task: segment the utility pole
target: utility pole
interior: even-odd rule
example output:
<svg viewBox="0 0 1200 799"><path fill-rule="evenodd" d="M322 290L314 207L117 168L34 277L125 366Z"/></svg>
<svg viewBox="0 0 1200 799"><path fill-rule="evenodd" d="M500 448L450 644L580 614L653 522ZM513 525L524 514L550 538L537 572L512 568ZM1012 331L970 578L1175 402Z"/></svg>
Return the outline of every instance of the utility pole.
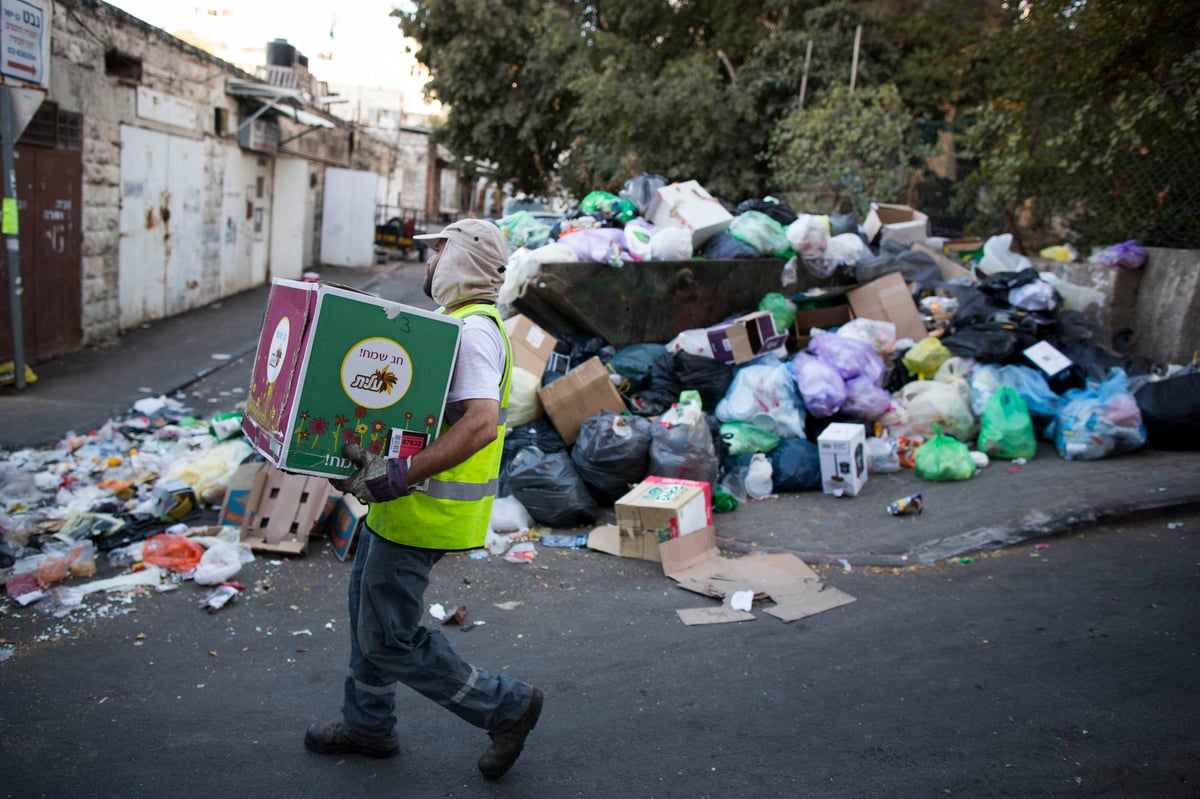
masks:
<svg viewBox="0 0 1200 799"><path fill-rule="evenodd" d="M806 48L806 53L803 70L799 101L800 108L803 109L805 102L807 84L813 48L813 40L809 38Z"/></svg>
<svg viewBox="0 0 1200 799"><path fill-rule="evenodd" d="M862 28L860 23L856 28L853 52L852 67L852 71L850 83L850 92L853 96L855 89L860 47Z"/></svg>

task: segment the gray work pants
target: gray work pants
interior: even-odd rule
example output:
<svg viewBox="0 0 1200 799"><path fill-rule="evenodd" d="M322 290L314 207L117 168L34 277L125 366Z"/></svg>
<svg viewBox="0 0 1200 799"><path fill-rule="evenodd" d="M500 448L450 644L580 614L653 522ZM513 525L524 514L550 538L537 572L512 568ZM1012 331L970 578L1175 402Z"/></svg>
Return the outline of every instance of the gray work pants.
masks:
<svg viewBox="0 0 1200 799"><path fill-rule="evenodd" d="M351 633L350 667L344 686L343 720L350 736L363 740L389 740L396 723L394 692L398 682L441 704L466 721L487 731L517 721L529 704L533 687L504 675L493 675L461 660L440 631L419 625L424 611L423 597L432 568L446 552L398 545L366 529L360 534L349 586L349 614Z"/></svg>

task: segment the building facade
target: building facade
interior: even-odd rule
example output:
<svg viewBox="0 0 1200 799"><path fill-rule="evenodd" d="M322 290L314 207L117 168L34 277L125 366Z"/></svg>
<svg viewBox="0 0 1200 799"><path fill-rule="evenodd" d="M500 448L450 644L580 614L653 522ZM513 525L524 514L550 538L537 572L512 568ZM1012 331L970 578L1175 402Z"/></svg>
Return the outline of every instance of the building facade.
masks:
<svg viewBox="0 0 1200 799"><path fill-rule="evenodd" d="M283 45L268 49L268 63L251 74L99 0L58 0L51 5L49 73L44 100L15 145L20 235L23 358L28 364L103 343L142 324L197 308L278 278L297 278L324 263L368 267L373 261L373 226L387 206L402 204L433 218L459 215L449 156L431 145L428 131L419 128L373 129L331 114L327 87L310 75L304 56ZM12 310L5 299L0 327L0 361L13 359Z"/></svg>

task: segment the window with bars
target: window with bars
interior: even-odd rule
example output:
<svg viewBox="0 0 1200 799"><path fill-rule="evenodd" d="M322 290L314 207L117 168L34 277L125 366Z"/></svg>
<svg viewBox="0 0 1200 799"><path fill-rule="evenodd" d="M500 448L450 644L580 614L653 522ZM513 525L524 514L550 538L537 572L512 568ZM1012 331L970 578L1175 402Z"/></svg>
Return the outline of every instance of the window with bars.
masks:
<svg viewBox="0 0 1200 799"><path fill-rule="evenodd" d="M83 133L82 128L82 115L75 113L61 110L55 102L44 102L30 121L19 139L17 144L55 149L81 150Z"/></svg>

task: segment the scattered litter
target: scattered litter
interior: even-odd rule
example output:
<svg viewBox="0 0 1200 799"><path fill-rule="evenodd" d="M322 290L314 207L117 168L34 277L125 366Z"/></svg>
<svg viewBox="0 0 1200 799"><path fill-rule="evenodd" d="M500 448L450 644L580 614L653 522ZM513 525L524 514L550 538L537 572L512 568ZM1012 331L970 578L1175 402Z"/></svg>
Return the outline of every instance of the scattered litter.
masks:
<svg viewBox="0 0 1200 799"><path fill-rule="evenodd" d="M444 625L451 624L462 624L465 620L467 609L465 606L458 606L448 609L439 603L435 603L430 606L429 611L431 617L439 621Z"/></svg>
<svg viewBox="0 0 1200 799"><path fill-rule="evenodd" d="M514 600L500 603L493 603L494 606L502 610L511 611L516 609L524 604L524 602L520 600Z"/></svg>
<svg viewBox="0 0 1200 799"><path fill-rule="evenodd" d="M1039 543L1035 545L1034 549L1048 549L1051 545L1047 543Z"/></svg>
<svg viewBox="0 0 1200 799"><path fill-rule="evenodd" d="M844 559L839 559L839 563L842 565L844 572L849 573L852 571L852 567L849 561L843 558Z"/></svg>
<svg viewBox="0 0 1200 799"><path fill-rule="evenodd" d="M239 593L239 589L235 584L223 583L204 597L199 603L200 607L206 607L209 613L215 613L236 597Z"/></svg>
<svg viewBox="0 0 1200 799"><path fill-rule="evenodd" d="M754 590L739 590L731 593L729 605L733 610L746 611L751 611L754 595Z"/></svg>
<svg viewBox="0 0 1200 799"><path fill-rule="evenodd" d="M954 562L961 564L969 564L973 563L973 558L969 557L960 557L956 558Z"/></svg>
<svg viewBox="0 0 1200 799"><path fill-rule="evenodd" d="M1183 527L1185 525L1181 522L1171 522L1167 525L1169 529L1178 529Z"/></svg>
<svg viewBox="0 0 1200 799"><path fill-rule="evenodd" d="M890 515L897 516L904 515L921 514L923 509L923 502L921 493L911 495L900 498L892 502L887 505L887 511Z"/></svg>
<svg viewBox="0 0 1200 799"><path fill-rule="evenodd" d="M15 651L13 647L0 647L0 662L4 662L12 657Z"/></svg>
<svg viewBox="0 0 1200 799"><path fill-rule="evenodd" d="M508 549L503 555L503 559L509 562L518 563L531 562L536 558L537 554L536 546L531 542L523 542L515 545Z"/></svg>
<svg viewBox="0 0 1200 799"><path fill-rule="evenodd" d="M291 636L301 636L303 635L308 636L312 636L313 634L310 629L304 628L306 629L295 630L291 632Z"/></svg>
<svg viewBox="0 0 1200 799"><path fill-rule="evenodd" d="M579 535L563 534L554 534L546 535L539 539L540 543L548 547L565 548L583 548L587 546L588 534L584 533Z"/></svg>

